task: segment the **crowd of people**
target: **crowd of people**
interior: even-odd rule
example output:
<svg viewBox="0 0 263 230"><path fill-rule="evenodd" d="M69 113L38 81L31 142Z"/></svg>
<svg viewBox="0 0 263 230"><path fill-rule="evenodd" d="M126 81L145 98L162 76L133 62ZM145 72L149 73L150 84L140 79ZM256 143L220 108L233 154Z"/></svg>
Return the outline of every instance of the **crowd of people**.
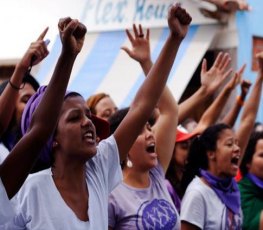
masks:
<svg viewBox="0 0 263 230"><path fill-rule="evenodd" d="M17 65L12 76L0 85L0 139L10 152L0 165L0 229L14 230L19 229L55 230L76 229L181 229L185 230L196 229L263 229L263 124L255 121L262 93L263 75L263 53L257 54L259 66L258 76L253 84L243 79L244 65L238 70L231 69L231 55L226 52L219 52L211 67L207 68L207 60L203 60L200 76L201 85L195 93L181 103L177 103L166 83L178 50L187 33L192 17L180 4L174 4L169 9L167 21L170 32L156 61L151 61L150 42L150 30L134 24L133 31L126 30L127 37L130 42L130 47L121 47L130 58L138 62L146 77L136 94L132 103L126 108L118 108L109 94L102 92L85 99L78 92L66 91L73 66L83 46L86 35L86 26L77 20L67 17L59 20L58 27L62 48L49 84L41 87L30 73L30 69L44 59L49 54L45 38L48 28L43 31L36 41L32 42L28 49ZM206 1L215 3L222 12L250 9L247 4L242 0ZM221 118L222 110L232 93L239 85L241 90L230 110ZM198 121L193 120L192 114L200 107L208 103L207 99L216 94L216 98L207 107ZM234 126L241 111L239 125ZM185 124L190 121L191 129Z"/></svg>

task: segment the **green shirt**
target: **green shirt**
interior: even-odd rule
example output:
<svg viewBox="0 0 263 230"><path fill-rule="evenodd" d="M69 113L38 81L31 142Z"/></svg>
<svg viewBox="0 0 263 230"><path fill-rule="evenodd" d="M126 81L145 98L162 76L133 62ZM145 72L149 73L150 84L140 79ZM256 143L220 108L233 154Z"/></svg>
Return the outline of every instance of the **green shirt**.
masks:
<svg viewBox="0 0 263 230"><path fill-rule="evenodd" d="M246 230L255 230L259 229L260 217L261 212L263 209L263 189L259 188L246 177L244 177L238 184L240 190L241 196L241 204L244 217L243 220L243 229Z"/></svg>

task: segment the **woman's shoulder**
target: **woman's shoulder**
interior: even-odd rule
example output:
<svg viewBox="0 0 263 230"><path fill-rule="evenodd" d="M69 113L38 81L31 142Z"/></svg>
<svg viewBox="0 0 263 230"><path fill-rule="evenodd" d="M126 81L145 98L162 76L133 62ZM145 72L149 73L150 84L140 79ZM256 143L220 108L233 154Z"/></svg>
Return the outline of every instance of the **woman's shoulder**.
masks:
<svg viewBox="0 0 263 230"><path fill-rule="evenodd" d="M91 159L91 160L95 160L94 159L107 156L112 153L118 153L118 147L116 141L114 137L114 135L112 135L105 139L104 139L98 143L97 147L97 151L96 155L92 158Z"/></svg>
<svg viewBox="0 0 263 230"><path fill-rule="evenodd" d="M241 194L241 198L244 199L250 199L258 197L260 197L260 199L263 199L263 189L260 188L253 183L250 179L245 176L238 182L238 186Z"/></svg>
<svg viewBox="0 0 263 230"><path fill-rule="evenodd" d="M196 194L196 195L200 195L204 197L205 197L212 192L213 193L212 189L199 177L197 176L195 176L188 186L186 190L185 194L191 193L191 195Z"/></svg>
<svg viewBox="0 0 263 230"><path fill-rule="evenodd" d="M51 169L50 168L31 174L30 173L23 185L21 189L21 191L24 190L28 190L29 188L36 187L46 186L47 185L47 181L49 181L53 178L52 177Z"/></svg>
<svg viewBox="0 0 263 230"><path fill-rule="evenodd" d="M115 161L119 162L119 153L118 148L114 135L111 135L111 136L106 139L105 139L100 142L99 143L97 147L97 151L96 155L89 160L88 161L87 163L91 165L99 163L99 164L102 163L104 164L108 162L112 162L115 163Z"/></svg>
<svg viewBox="0 0 263 230"><path fill-rule="evenodd" d="M206 189L207 186L205 184L200 177L196 176L195 176L191 182L189 184L187 188L187 190L192 190L192 189L196 190L200 190L201 191L205 189Z"/></svg>
<svg viewBox="0 0 263 230"><path fill-rule="evenodd" d="M38 180L45 177L49 177L52 176L51 168L47 168L49 169L42 170L38 172L30 174L29 175L27 179L25 180L27 181Z"/></svg>
<svg viewBox="0 0 263 230"><path fill-rule="evenodd" d="M13 203L23 203L27 201L33 201L42 194L43 196L47 195L47 192L49 192L52 186L52 178L51 169L47 169L36 173L30 174L19 191L16 195L12 200Z"/></svg>

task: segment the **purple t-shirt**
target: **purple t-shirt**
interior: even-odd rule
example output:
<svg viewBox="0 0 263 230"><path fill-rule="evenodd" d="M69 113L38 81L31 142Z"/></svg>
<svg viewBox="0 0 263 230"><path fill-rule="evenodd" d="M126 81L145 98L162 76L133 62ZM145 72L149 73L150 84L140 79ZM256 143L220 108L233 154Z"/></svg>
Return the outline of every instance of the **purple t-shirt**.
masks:
<svg viewBox="0 0 263 230"><path fill-rule="evenodd" d="M180 225L179 216L168 192L165 181L164 171L159 163L158 166L150 170L150 186L147 188L140 189L132 187L124 183L123 182L116 187L110 195L109 200L109 226L115 229L129 230L134 229L170 229L168 230L176 229L180 229Z"/></svg>

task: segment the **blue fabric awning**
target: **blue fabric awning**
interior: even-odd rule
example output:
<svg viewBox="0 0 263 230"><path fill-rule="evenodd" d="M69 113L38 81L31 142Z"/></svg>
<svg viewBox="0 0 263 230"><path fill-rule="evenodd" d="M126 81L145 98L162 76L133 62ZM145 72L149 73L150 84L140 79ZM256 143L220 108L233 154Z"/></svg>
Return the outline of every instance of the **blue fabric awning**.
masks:
<svg viewBox="0 0 263 230"><path fill-rule="evenodd" d="M93 33L87 34L84 46L75 63L69 85L69 89L79 92L86 98L97 92L108 92L119 107L128 106L135 95L136 92L144 79L143 73L138 63L131 59L120 47L127 45L129 46L129 42L124 31L109 32ZM174 95L177 100L179 99L191 78L202 57L209 47L217 31L216 25L203 25L201 26L195 25L190 27L189 31L181 46L177 55L176 60L171 71L168 84ZM48 56L41 65L37 73L34 74L41 84L47 84L51 76L60 52L61 46L59 37L57 36ZM169 33L169 28L163 28L161 29L152 29L150 33L152 57L153 61L155 61Z"/></svg>

